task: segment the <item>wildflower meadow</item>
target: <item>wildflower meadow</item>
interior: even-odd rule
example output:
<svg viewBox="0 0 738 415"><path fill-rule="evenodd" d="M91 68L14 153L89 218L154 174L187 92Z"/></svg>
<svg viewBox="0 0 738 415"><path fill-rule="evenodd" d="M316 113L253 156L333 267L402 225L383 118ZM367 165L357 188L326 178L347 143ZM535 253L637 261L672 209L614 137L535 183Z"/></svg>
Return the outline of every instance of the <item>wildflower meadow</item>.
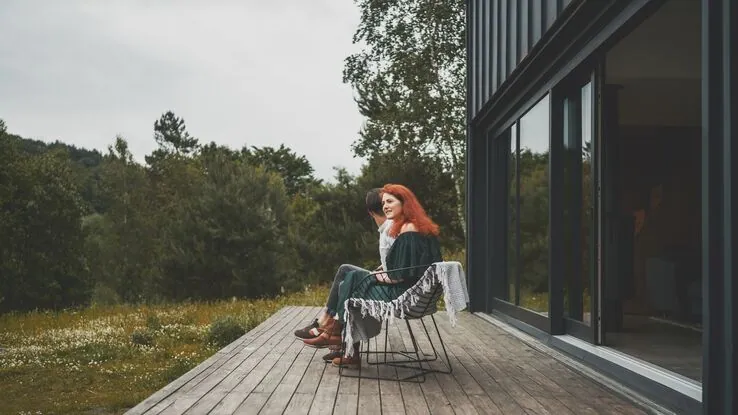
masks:
<svg viewBox="0 0 738 415"><path fill-rule="evenodd" d="M0 388L3 392L0 405L0 414L115 414L122 413L189 370L216 352L223 345L213 341L211 326L221 318L236 321L243 332L250 330L285 305L321 305L327 294L327 287L318 287L271 299L222 301L210 303L187 303L167 305L119 305L54 312L11 313L0 316Z"/></svg>

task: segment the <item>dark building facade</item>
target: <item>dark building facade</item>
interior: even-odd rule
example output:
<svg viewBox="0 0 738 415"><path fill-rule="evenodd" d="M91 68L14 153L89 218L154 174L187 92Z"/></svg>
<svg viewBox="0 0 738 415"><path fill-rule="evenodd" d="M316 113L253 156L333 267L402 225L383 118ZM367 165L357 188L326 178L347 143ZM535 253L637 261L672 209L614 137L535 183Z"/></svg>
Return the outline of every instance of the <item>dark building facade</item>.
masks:
<svg viewBox="0 0 738 415"><path fill-rule="evenodd" d="M660 404L681 413L738 414L738 363L735 352L738 328L738 279L736 275L736 159L738 120L738 2L727 0L467 0L468 118L467 164L468 268L472 311L490 313L579 359Z"/></svg>

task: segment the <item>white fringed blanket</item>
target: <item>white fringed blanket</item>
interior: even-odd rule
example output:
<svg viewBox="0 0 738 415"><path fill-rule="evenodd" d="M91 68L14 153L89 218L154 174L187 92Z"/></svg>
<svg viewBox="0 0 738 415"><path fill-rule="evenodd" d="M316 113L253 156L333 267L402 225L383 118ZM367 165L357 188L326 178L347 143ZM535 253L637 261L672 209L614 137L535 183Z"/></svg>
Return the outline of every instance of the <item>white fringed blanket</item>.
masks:
<svg viewBox="0 0 738 415"><path fill-rule="evenodd" d="M364 341L378 334L382 322L386 320L393 322L396 317L403 319L407 316L416 317L416 305L422 300L429 300L438 284L442 285L446 311L452 326L456 326L456 312L463 310L467 307L469 300L465 274L462 265L458 262L439 262L431 265L425 272L414 286L410 288L393 301L383 301L358 298L350 298L346 300L343 319L345 328L344 335L344 341L347 347L346 354L352 355L354 341ZM377 324L373 324L371 329L360 326L367 316L371 317ZM431 305L428 309L435 310L435 306ZM357 331L362 334L357 336Z"/></svg>

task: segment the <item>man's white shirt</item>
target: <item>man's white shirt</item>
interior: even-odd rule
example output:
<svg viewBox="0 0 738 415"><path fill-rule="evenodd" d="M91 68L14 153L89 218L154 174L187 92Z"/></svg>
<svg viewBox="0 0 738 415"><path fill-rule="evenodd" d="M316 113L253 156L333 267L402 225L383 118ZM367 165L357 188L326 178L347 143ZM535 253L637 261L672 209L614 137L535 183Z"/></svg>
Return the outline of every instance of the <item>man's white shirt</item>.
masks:
<svg viewBox="0 0 738 415"><path fill-rule="evenodd" d="M379 251L381 264L383 270L387 270L386 261L386 257L396 238L389 236L389 232L392 226L393 221L391 219L387 219L378 229L379 235Z"/></svg>

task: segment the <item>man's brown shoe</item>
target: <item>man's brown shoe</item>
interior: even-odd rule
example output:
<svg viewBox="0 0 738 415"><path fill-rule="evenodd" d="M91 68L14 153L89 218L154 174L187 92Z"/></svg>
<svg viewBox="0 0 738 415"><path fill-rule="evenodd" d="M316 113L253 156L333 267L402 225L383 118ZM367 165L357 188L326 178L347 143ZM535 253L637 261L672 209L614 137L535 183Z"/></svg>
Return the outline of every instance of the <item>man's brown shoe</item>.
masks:
<svg viewBox="0 0 738 415"><path fill-rule="evenodd" d="M342 343L342 338L341 334L342 330L342 325L340 321L333 319L328 322L324 327L317 329L321 332L317 337L310 339L305 339L303 340L306 345L317 348L324 348L328 346L340 346Z"/></svg>
<svg viewBox="0 0 738 415"><path fill-rule="evenodd" d="M349 357L343 356L335 357L332 361L332 365L338 367L350 368L357 369L360 367L361 361L360 356L357 352L354 356Z"/></svg>
<svg viewBox="0 0 738 415"><path fill-rule="evenodd" d="M332 363L332 361L336 358L341 357L342 353L340 349L340 348L335 350L331 349L331 351L323 356L323 359L325 363Z"/></svg>

